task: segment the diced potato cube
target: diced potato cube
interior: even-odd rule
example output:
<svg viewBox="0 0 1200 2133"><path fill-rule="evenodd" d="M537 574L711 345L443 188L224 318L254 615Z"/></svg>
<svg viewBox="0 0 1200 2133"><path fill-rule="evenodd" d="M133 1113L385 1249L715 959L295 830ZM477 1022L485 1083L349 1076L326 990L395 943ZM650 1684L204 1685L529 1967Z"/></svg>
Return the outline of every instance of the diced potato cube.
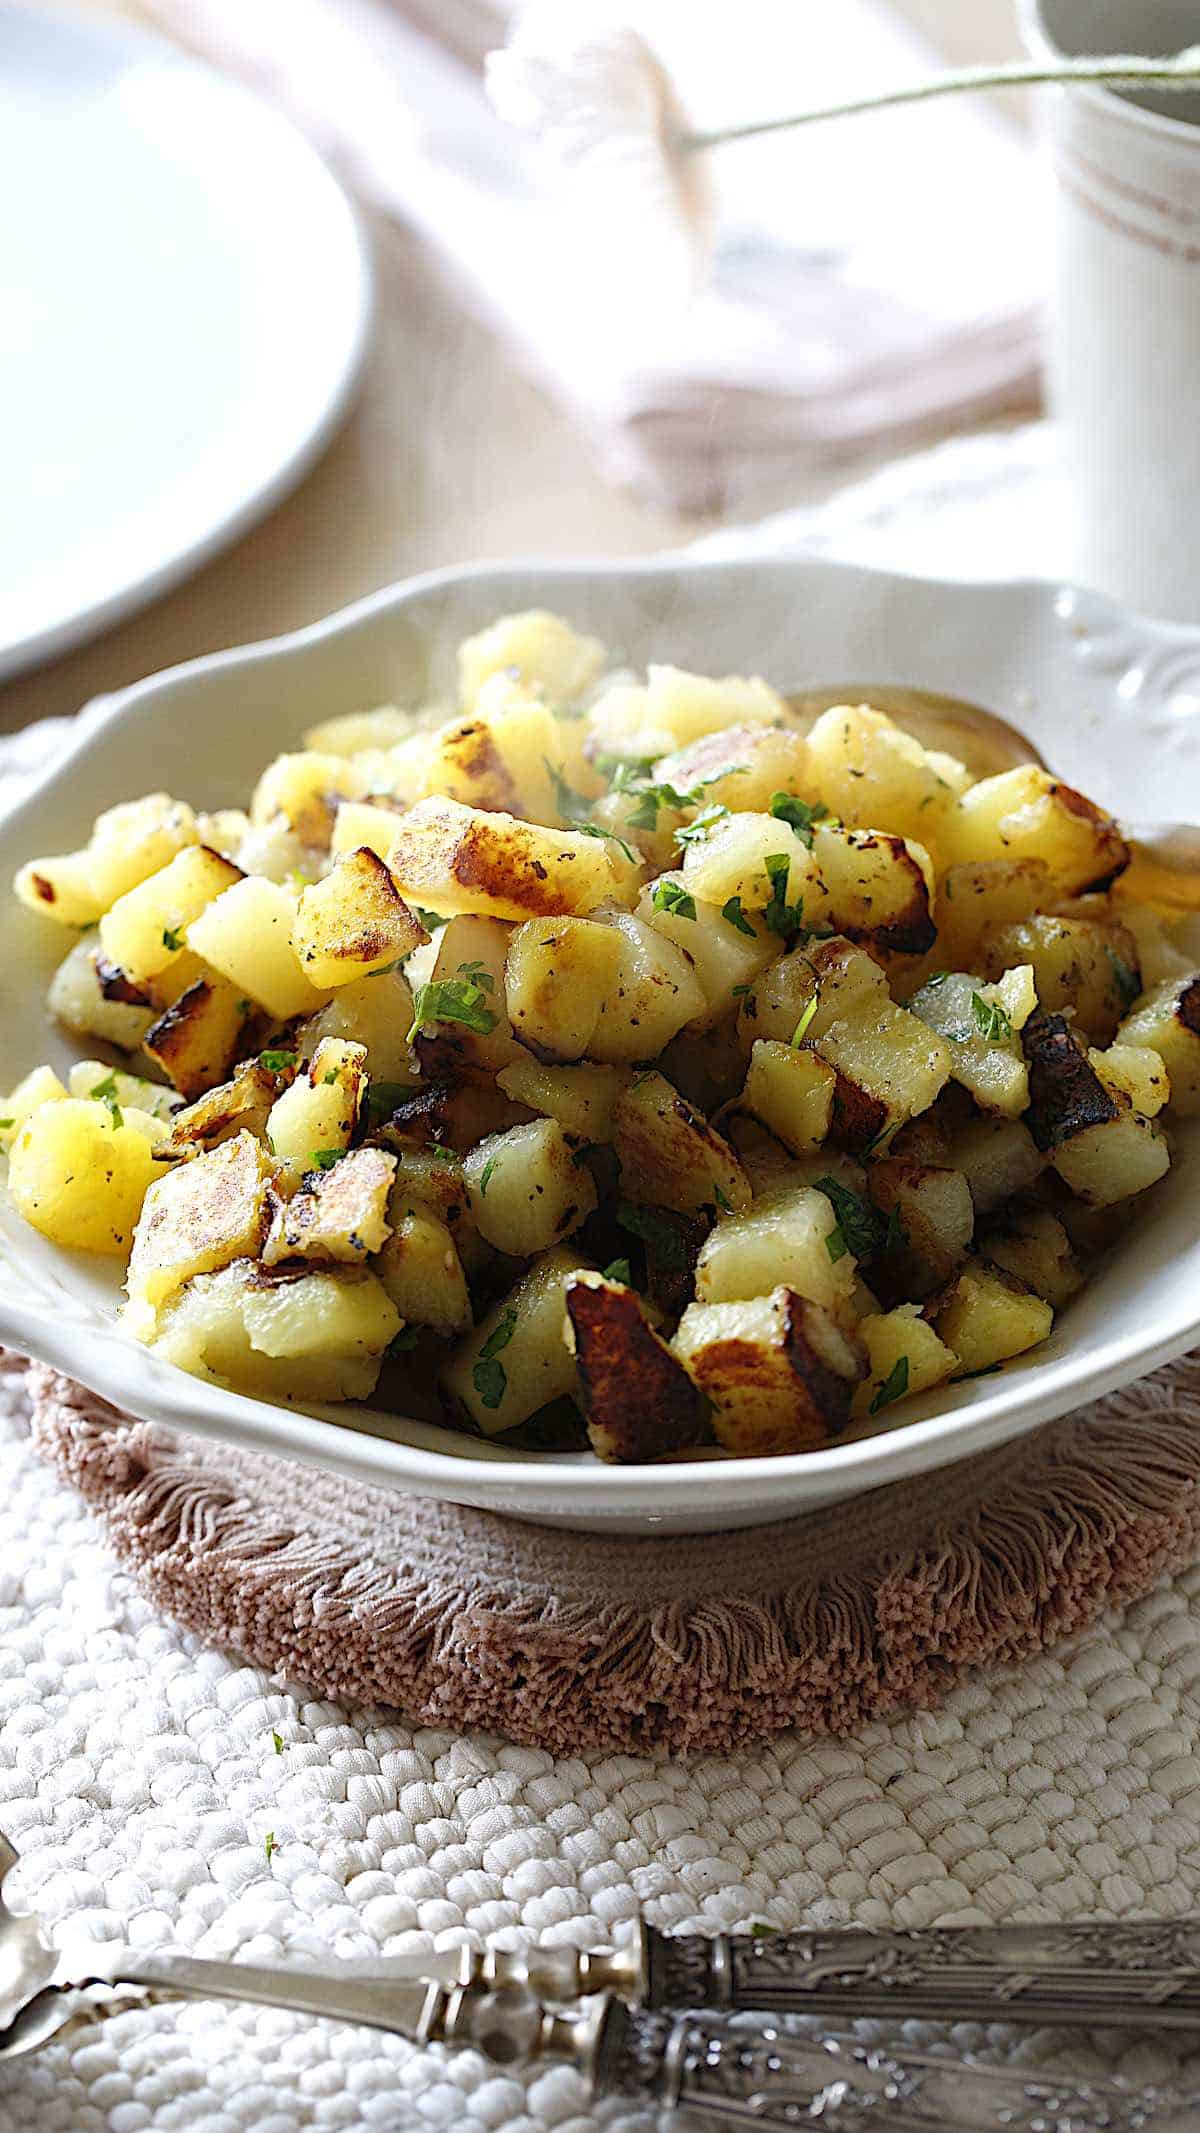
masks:
<svg viewBox="0 0 1200 2133"><path fill-rule="evenodd" d="M1160 1179L1170 1167L1170 1150L1154 1123L1126 1110L1112 1122L1086 1127L1054 1149L1053 1165L1064 1182L1077 1197L1094 1207L1105 1207L1143 1191Z"/></svg>
<svg viewBox="0 0 1200 2133"><path fill-rule="evenodd" d="M291 941L297 908L295 897L280 885L255 876L238 882L218 896L187 929L188 945L243 993L280 1020L314 1012L321 1005L321 994L306 977Z"/></svg>
<svg viewBox="0 0 1200 2133"><path fill-rule="evenodd" d="M835 1211L826 1195L810 1186L782 1190L755 1203L750 1211L718 1221L701 1250L696 1269L696 1296L705 1303L733 1302L769 1293L781 1283L845 1321L850 1309L856 1265L853 1255L842 1248Z"/></svg>
<svg viewBox="0 0 1200 2133"><path fill-rule="evenodd" d="M339 803L335 815L330 847L332 857L338 858L356 850L369 849L385 862L394 842L401 809L372 802L347 800Z"/></svg>
<svg viewBox="0 0 1200 2133"><path fill-rule="evenodd" d="M145 1050L167 1076L173 1087L186 1098L194 1098L226 1079L242 1046L251 1003L239 994L237 987L215 973L194 983L149 1027L143 1040Z"/></svg>
<svg viewBox="0 0 1200 2133"><path fill-rule="evenodd" d="M962 1270L934 1315L933 1324L940 1339L958 1358L958 1375L968 1376L1025 1352L1049 1337L1054 1315L1050 1305L997 1268L978 1262Z"/></svg>
<svg viewBox="0 0 1200 2133"><path fill-rule="evenodd" d="M161 1304L195 1274L213 1272L239 1258L257 1255L266 1232L269 1165L264 1150L249 1133L244 1133L155 1178L147 1192L134 1236L127 1283L135 1324L140 1324L142 1311L152 1316Z"/></svg>
<svg viewBox="0 0 1200 2133"><path fill-rule="evenodd" d="M365 1047L372 1083L415 1086L418 1080L407 1039L413 1016L413 995L403 972L386 970L337 989L331 1001L304 1025L299 1040L302 1057L308 1060L324 1037L355 1042Z"/></svg>
<svg viewBox="0 0 1200 2133"><path fill-rule="evenodd" d="M734 811L768 811L777 792L800 796L809 788L807 741L797 730L745 723L713 732L659 760L654 769L654 782L670 785L679 793L702 790L702 805L722 804Z"/></svg>
<svg viewBox="0 0 1200 2133"><path fill-rule="evenodd" d="M615 913L610 930L618 937L618 951L614 986L598 1003L599 1015L586 1048L590 1057L606 1064L631 1064L655 1058L684 1026L704 1018L706 999L690 959L676 945L629 913Z"/></svg>
<svg viewBox="0 0 1200 2133"><path fill-rule="evenodd" d="M1027 1192L1045 1168L1045 1159L1023 1121L981 1117L971 1120L951 1136L947 1158L948 1166L966 1177L977 1218L990 1212L1018 1194Z"/></svg>
<svg viewBox="0 0 1200 2133"><path fill-rule="evenodd" d="M440 1382L450 1408L463 1414L487 1436L499 1435L521 1423L550 1402L566 1395L578 1396L577 1368L564 1336L567 1283L580 1267L579 1256L561 1246L539 1258L507 1297L495 1305L454 1350Z"/></svg>
<svg viewBox="0 0 1200 2133"><path fill-rule="evenodd" d="M77 928L93 924L104 910L104 905L92 882L88 854L85 850L29 861L18 870L13 885L18 899L30 909L51 918L64 927Z"/></svg>
<svg viewBox="0 0 1200 2133"><path fill-rule="evenodd" d="M40 1065L24 1077L8 1096L0 1098L0 1149L8 1151L16 1134L27 1118L44 1103L64 1101L68 1096L83 1097L90 1095L91 1083L86 1087L75 1087L76 1070L72 1070L70 1089L65 1088L56 1073L47 1065ZM103 1078L109 1069L99 1066L93 1073L92 1082Z"/></svg>
<svg viewBox="0 0 1200 2133"><path fill-rule="evenodd" d="M388 863L406 899L431 906L446 914L469 912L511 920L583 913L594 909L613 894L616 880L606 841L577 831L545 828L501 812L487 813L439 797L421 801L398 820Z"/></svg>
<svg viewBox="0 0 1200 2133"><path fill-rule="evenodd" d="M613 927L594 921L575 919L532 919L509 936L504 994L513 1033L540 1057L547 1060L577 1060L590 1050L598 1025L615 995L624 947L623 937Z"/></svg>
<svg viewBox="0 0 1200 2133"><path fill-rule="evenodd" d="M556 773L562 779L557 722L544 702L513 676L499 672L486 680L469 713L439 729L433 737L428 774L428 790L471 807L503 811L526 821L554 824L563 820L557 797Z"/></svg>
<svg viewBox="0 0 1200 2133"><path fill-rule="evenodd" d="M478 634L460 643L458 651L459 695L464 707L471 709L485 685L494 675L510 675L540 690L550 706L575 703L600 674L604 661L604 646L596 639L576 632L564 619L546 610L534 609L502 617Z"/></svg>
<svg viewBox="0 0 1200 2133"><path fill-rule="evenodd" d="M159 1322L148 1330L131 1318L134 1306L124 1315L137 1337L148 1339L156 1352L190 1373L259 1397L311 1407L312 1403L368 1399L375 1385L389 1326L398 1327L398 1314L383 1308L379 1286L371 1275L355 1271L272 1276L252 1261L240 1260L214 1273L197 1275L164 1306ZM271 1355L251 1340L248 1319L271 1346L290 1345L294 1354ZM273 1312L253 1300L261 1296L278 1298Z"/></svg>
<svg viewBox="0 0 1200 2133"><path fill-rule="evenodd" d="M747 1210L751 1199L750 1184L731 1146L701 1114L697 1113L660 1073L652 1071L637 1076L618 1096L613 1109L613 1132L626 1197L686 1212L704 1206L719 1207L730 1213Z"/></svg>
<svg viewBox="0 0 1200 2133"><path fill-rule="evenodd" d="M681 871L683 887L695 897L719 909L736 896L749 914L783 902L792 907L801 906L807 924L822 923L829 906L817 857L789 824L767 813L744 812L717 819L703 836L687 844Z"/></svg>
<svg viewBox="0 0 1200 2133"><path fill-rule="evenodd" d="M146 1129L157 1125L142 1114L112 1110L103 1103L66 1097L41 1103L27 1114L11 1141L7 1187L17 1211L38 1231L60 1245L110 1256L126 1255L147 1193L161 1177L161 1165L155 1162L154 1140Z"/></svg>
<svg viewBox="0 0 1200 2133"><path fill-rule="evenodd" d="M88 873L102 910L108 909L118 898L164 866L180 850L199 841L196 820L191 807L161 792L114 806L97 817L87 852Z"/></svg>
<svg viewBox="0 0 1200 2133"><path fill-rule="evenodd" d="M179 1154L192 1154L197 1147L213 1146L244 1130L259 1138L265 1135L268 1116L286 1078L291 1080L291 1065L278 1070L264 1067L257 1059L244 1063L229 1080L210 1089L192 1103L172 1113L169 1107L163 1113L171 1122L170 1146ZM129 1078L118 1076L118 1092L121 1081ZM171 1092L162 1091L158 1094L169 1097Z"/></svg>
<svg viewBox="0 0 1200 2133"><path fill-rule="evenodd" d="M760 914L738 910L727 917L718 906L696 901L686 889L679 872L664 872L643 889L636 909L638 919L673 942L688 957L704 995L705 1007L698 1026L708 1027L727 1018L746 988L778 954L781 941L767 929Z"/></svg>
<svg viewBox="0 0 1200 2133"><path fill-rule="evenodd" d="M764 681L733 676L720 679L693 675L666 665L649 665L645 685L613 684L597 697L588 714L589 748L594 760L606 756L634 759L656 758L728 727L755 724L788 726L789 716L786 704Z"/></svg>
<svg viewBox="0 0 1200 2133"><path fill-rule="evenodd" d="M107 1063L95 1060L77 1061L70 1069L68 1080L69 1094L75 1098L95 1100L98 1085L103 1085L105 1098L116 1102L118 1107L139 1110L165 1122L171 1122L177 1114L178 1097L173 1089L112 1067ZM48 1075L57 1085L57 1093L64 1093L49 1068L37 1069L38 1075ZM0 1109L10 1110L15 1102L15 1098L0 1101Z"/></svg>
<svg viewBox="0 0 1200 2133"><path fill-rule="evenodd" d="M151 1003L123 999L119 991L112 998L97 969L97 949L85 939L72 948L56 970L48 989L47 1004L52 1014L66 1029L83 1038L94 1037L128 1051L137 1048L155 1020L157 1011Z"/></svg>
<svg viewBox="0 0 1200 2133"><path fill-rule="evenodd" d="M902 1294L907 1298L925 1295L945 1281L967 1252L974 1230L974 1207L968 1180L961 1171L924 1164L911 1158L889 1157L870 1165L867 1174L871 1199L902 1232L902 1242L889 1257L900 1280Z"/></svg>
<svg viewBox="0 0 1200 2133"><path fill-rule="evenodd" d="M469 1078L491 1083L500 1069L521 1054L509 1018L506 997L506 960L512 936L509 927L495 919L462 915L452 918L437 935L431 951L421 957L421 975L410 965L416 1005L427 1013L414 1039L414 1050L421 1072L429 1080ZM467 1020L437 1013L439 1002L451 1008L466 1001ZM580 923L571 921L534 922L558 927ZM437 989L452 988L443 996Z"/></svg>
<svg viewBox="0 0 1200 2133"><path fill-rule="evenodd" d="M313 1272L295 1280L250 1282L244 1304L244 1319L251 1345L265 1355L279 1359L380 1357L400 1328L399 1313L376 1276L364 1268L353 1271Z"/></svg>
<svg viewBox="0 0 1200 2133"><path fill-rule="evenodd" d="M806 1154L820 1145L829 1130L836 1080L834 1070L813 1051L772 1040L757 1040L754 1045L740 1106L757 1116L793 1154Z"/></svg>
<svg viewBox="0 0 1200 2133"><path fill-rule="evenodd" d="M362 798L364 787L362 773L351 759L312 750L280 755L265 769L253 793L250 812L254 826L268 826L280 819L305 845L318 848L328 845L339 800Z"/></svg>
<svg viewBox="0 0 1200 2133"><path fill-rule="evenodd" d="M261 1256L268 1266L293 1257L358 1264L382 1248L390 1230L386 1212L395 1170L395 1157L378 1149L365 1147L348 1153L331 1167L312 1176L305 1189L279 1204Z"/></svg>
<svg viewBox="0 0 1200 2133"><path fill-rule="evenodd" d="M629 1078L625 1070L616 1067L586 1064L574 1065L549 1065L522 1054L497 1075L497 1085L513 1100L558 1121L565 1130L590 1143L608 1142L612 1137L612 1112L617 1097Z"/></svg>
<svg viewBox="0 0 1200 2133"><path fill-rule="evenodd" d="M578 1367L582 1404L592 1448L599 1458L611 1463L642 1463L701 1443L708 1434L706 1401L681 1361L653 1330L636 1295L627 1287L592 1273L575 1273L565 1284L567 1311Z"/></svg>
<svg viewBox="0 0 1200 2133"><path fill-rule="evenodd" d="M118 899L100 921L100 939L105 955L136 982L154 979L182 955L186 929L217 896L242 878L240 869L216 851L195 844L178 853L166 866Z"/></svg>
<svg viewBox="0 0 1200 2133"><path fill-rule="evenodd" d="M765 1456L817 1449L835 1437L848 1421L852 1392L865 1367L861 1349L823 1308L782 1285L767 1295L736 1302L691 1305L683 1316L672 1345L712 1405L712 1432L725 1449L741 1457Z"/></svg>
<svg viewBox="0 0 1200 2133"><path fill-rule="evenodd" d="M1058 1310L1083 1287L1083 1276L1064 1226L1047 1208L1010 1209L999 1228L986 1232L980 1240L981 1255Z"/></svg>
<svg viewBox="0 0 1200 2133"><path fill-rule="evenodd" d="M868 943L884 954L922 954L933 945L937 933L932 911L933 868L925 846L878 829L848 829L842 825L819 822L813 828L813 858L825 891L825 898L805 907L806 922L825 921L844 937Z"/></svg>
<svg viewBox="0 0 1200 2133"><path fill-rule="evenodd" d="M434 1213L421 1209L401 1215L383 1246L375 1267L379 1278L405 1322L427 1327L445 1336L462 1333L471 1326L471 1306L463 1267L451 1230Z"/></svg>
<svg viewBox="0 0 1200 2133"><path fill-rule="evenodd" d="M951 1043L951 1077L968 1091L982 1110L1008 1117L1019 1117L1029 1102L1029 1082L1019 1032L1038 1004L1028 964L1007 973L999 985L991 985L970 974L955 972L937 974L912 996L908 1010Z"/></svg>
<svg viewBox="0 0 1200 2133"><path fill-rule="evenodd" d="M1029 764L980 781L963 794L954 813L947 818L942 836L948 862L1032 858L1046 863L1060 895L1106 886L1128 865L1129 851L1114 821L1079 792L1055 779L1050 772Z"/></svg>
<svg viewBox="0 0 1200 2133"><path fill-rule="evenodd" d="M869 1376L855 1394L854 1412L861 1419L880 1413L897 1401L919 1395L952 1377L959 1367L959 1359L921 1314L918 1304L903 1304L886 1313L870 1315L862 1320L858 1329L869 1359Z"/></svg>
<svg viewBox="0 0 1200 2133"><path fill-rule="evenodd" d="M367 751L388 750L411 737L419 713L386 704L370 710L338 714L305 730L303 737L305 748L328 755L353 757Z"/></svg>
<svg viewBox="0 0 1200 2133"><path fill-rule="evenodd" d="M1136 942L1127 928L1082 919L1040 915L985 931L982 943L982 963L989 976L997 976L1011 964L1030 964L1039 1003L1044 1011L1072 1010L1076 1025L1101 1042L1111 1041L1126 1006L1141 988Z"/></svg>
<svg viewBox="0 0 1200 2133"><path fill-rule="evenodd" d="M289 1182L298 1182L305 1174L337 1160L349 1146L366 1094L366 1055L362 1045L335 1039L322 1039L306 1069L277 1099L267 1119L267 1142Z"/></svg>
<svg viewBox="0 0 1200 2133"><path fill-rule="evenodd" d="M940 878L936 903L938 937L931 960L939 967L956 970L991 969L982 944L997 930L1027 919L1053 902L1058 894L1048 868L1039 858L968 860L949 867ZM1027 959L1015 954L1006 958L1009 963Z"/></svg>
<svg viewBox="0 0 1200 2133"><path fill-rule="evenodd" d="M832 1134L853 1150L876 1146L895 1125L929 1108L949 1078L952 1057L949 1045L914 1016L883 998L876 1013L833 1022L818 1036L808 1033L809 1041L837 1074Z"/></svg>
<svg viewBox="0 0 1200 2133"><path fill-rule="evenodd" d="M529 1257L547 1250L576 1228L597 1205L595 1186L587 1166L575 1159L580 1151L554 1119L538 1119L484 1139L466 1157L463 1167L475 1223L483 1237L497 1249L515 1257Z"/></svg>
<svg viewBox="0 0 1200 2133"><path fill-rule="evenodd" d="M1152 987L1121 1024L1116 1039L1123 1046L1149 1047L1159 1053L1169 1073L1172 1109L1182 1116L1200 1115L1200 975L1169 979Z"/></svg>
<svg viewBox="0 0 1200 2133"><path fill-rule="evenodd" d="M956 788L942 772L941 761L883 713L864 705L848 704L830 708L816 719L807 736L811 792L848 826L865 829L884 822L892 832L927 843L936 838L939 824L955 804Z"/></svg>
<svg viewBox="0 0 1200 2133"><path fill-rule="evenodd" d="M1090 1065L1110 1092L1127 1098L1133 1109L1143 1117L1154 1117L1170 1099L1171 1091L1166 1065L1158 1052L1148 1047L1116 1043L1103 1050L1090 1048L1087 1055Z"/></svg>
<svg viewBox="0 0 1200 2133"><path fill-rule="evenodd" d="M291 934L292 948L309 983L324 990L355 982L377 972L382 966L404 958L429 935L401 898L386 864L371 850L365 847L342 856L329 874L301 892Z"/></svg>

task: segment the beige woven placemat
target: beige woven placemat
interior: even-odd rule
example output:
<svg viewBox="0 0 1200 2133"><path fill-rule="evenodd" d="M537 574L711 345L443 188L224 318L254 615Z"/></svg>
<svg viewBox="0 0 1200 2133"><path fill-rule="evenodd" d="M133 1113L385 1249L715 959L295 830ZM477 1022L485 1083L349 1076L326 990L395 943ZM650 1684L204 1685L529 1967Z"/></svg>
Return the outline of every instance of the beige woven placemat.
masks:
<svg viewBox="0 0 1200 2133"><path fill-rule="evenodd" d="M808 1517L728 1534L644 1540L568 1534L461 1507L354 1485L333 1475L136 1422L54 1371L30 1365L34 1444L79 1486L147 1593L181 1622L264 1667L304 1679L330 1697L393 1705L436 1726L483 1727L562 1755L593 1747L723 1751L790 1726L847 1734L872 1718L935 1702L966 1670L1027 1656L1090 1624L1106 1606L1127 1604L1200 1550L1200 1352L1119 1395L1000 1449Z"/></svg>

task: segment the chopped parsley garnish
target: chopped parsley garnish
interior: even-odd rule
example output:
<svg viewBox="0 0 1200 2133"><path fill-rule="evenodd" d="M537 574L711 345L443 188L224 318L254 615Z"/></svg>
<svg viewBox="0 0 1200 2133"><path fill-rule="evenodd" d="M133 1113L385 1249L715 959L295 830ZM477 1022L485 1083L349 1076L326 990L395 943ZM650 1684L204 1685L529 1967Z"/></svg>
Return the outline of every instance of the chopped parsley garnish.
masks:
<svg viewBox="0 0 1200 2133"><path fill-rule="evenodd" d="M813 825L827 817L828 809L821 802L811 805L798 798L778 790L772 797L769 810L771 815L788 823L810 851L813 844Z"/></svg>
<svg viewBox="0 0 1200 2133"><path fill-rule="evenodd" d="M459 963L458 969L459 976L481 987L488 992L494 991L495 979L481 961Z"/></svg>
<svg viewBox="0 0 1200 2133"><path fill-rule="evenodd" d="M803 918L803 898L794 905L787 903L786 896L791 861L787 854L774 854L765 856L764 865L771 887L771 895L761 914L770 931L786 938L801 929Z"/></svg>
<svg viewBox="0 0 1200 2133"><path fill-rule="evenodd" d="M1129 1009L1140 995L1142 988L1139 973L1126 962L1115 949L1106 945L1105 953L1112 969L1119 1004L1124 1009Z"/></svg>
<svg viewBox="0 0 1200 2133"><path fill-rule="evenodd" d="M439 1022L457 1022L478 1034L488 1034L496 1025L499 1017L488 1004L485 988L472 977L431 981L417 988L414 998L414 1015L406 1040L410 1045L421 1030L430 1030Z"/></svg>
<svg viewBox="0 0 1200 2133"><path fill-rule="evenodd" d="M1011 1021L1005 1009L998 1003L986 1001L979 992L972 992L972 1015L976 1032L985 1039L996 1041L1007 1041L1013 1034Z"/></svg>
<svg viewBox="0 0 1200 2133"><path fill-rule="evenodd" d="M753 993L754 987L748 983L742 983L731 988L731 998L749 998Z"/></svg>
<svg viewBox="0 0 1200 2133"><path fill-rule="evenodd" d="M907 1356L902 1355L879 1387L870 1403L869 1411L873 1415L907 1394L909 1381L909 1362Z"/></svg>
<svg viewBox="0 0 1200 2133"><path fill-rule="evenodd" d="M490 1182L499 1162L499 1157L493 1155L487 1161L481 1174L479 1188L481 1196L485 1196Z"/></svg>
<svg viewBox="0 0 1200 2133"><path fill-rule="evenodd" d="M517 1324L517 1309L511 1305L504 1313L484 1344L472 1372L473 1385L484 1407L494 1411L501 1405L507 1386L507 1377L503 1366L497 1359L500 1353L510 1342Z"/></svg>
<svg viewBox="0 0 1200 2133"><path fill-rule="evenodd" d="M727 1195L719 1184L714 1184L713 1191L715 1203L722 1212L730 1215L733 1211L732 1204Z"/></svg>
<svg viewBox="0 0 1200 2133"><path fill-rule="evenodd" d="M329 1086L337 1085L338 1077L337 1070L331 1070L322 1077L322 1085Z"/></svg>
<svg viewBox="0 0 1200 2133"><path fill-rule="evenodd" d="M178 952L184 947L184 937L183 932L166 926L162 931L162 946L173 954Z"/></svg>
<svg viewBox="0 0 1200 2133"><path fill-rule="evenodd" d="M652 902L655 909L665 911L682 919L695 920L697 915L695 899L684 889L681 883L663 878L655 886Z"/></svg>
<svg viewBox="0 0 1200 2133"><path fill-rule="evenodd" d="M630 1262L626 1256L612 1260L602 1271L602 1278L627 1286L631 1286L632 1280Z"/></svg>
<svg viewBox="0 0 1200 2133"><path fill-rule="evenodd" d="M752 939L756 938L753 926L744 913L740 895L734 895L728 899L722 908L722 917L736 930Z"/></svg>
<svg viewBox="0 0 1200 2133"><path fill-rule="evenodd" d="M454 1164L458 1162L458 1155L456 1150L434 1143L430 1145L428 1151L433 1158L444 1163Z"/></svg>
<svg viewBox="0 0 1200 2133"><path fill-rule="evenodd" d="M730 809L723 804L715 803L703 809L690 824L680 827L676 832L676 841L683 846L705 841L713 828L730 815Z"/></svg>
<svg viewBox="0 0 1200 2133"><path fill-rule="evenodd" d="M385 1352L386 1357L394 1357L416 1348L419 1336L419 1330L416 1326L406 1325L398 1331L389 1344Z"/></svg>
<svg viewBox="0 0 1200 2133"><path fill-rule="evenodd" d="M616 1218L620 1226L642 1241L663 1268L685 1270L688 1262L684 1239L672 1224L651 1208L623 1201L617 1205Z"/></svg>
<svg viewBox="0 0 1200 2133"><path fill-rule="evenodd" d="M13 1127L15 1123L15 1118L10 1117L0 1118L0 1131L7 1130Z"/></svg>
<svg viewBox="0 0 1200 2133"><path fill-rule="evenodd" d="M264 1846L266 1859L269 1866L274 1853L280 1848L273 1831L267 1831L264 1841Z"/></svg>
<svg viewBox="0 0 1200 2133"><path fill-rule="evenodd" d="M269 1049L259 1053L259 1064L269 1072L277 1073L296 1066L298 1062L298 1054L292 1051Z"/></svg>
<svg viewBox="0 0 1200 2133"><path fill-rule="evenodd" d="M800 1046L817 1010L820 994L815 993L805 1007L797 1023L790 1040L791 1047L796 1048Z"/></svg>
<svg viewBox="0 0 1200 2133"><path fill-rule="evenodd" d="M309 1168L326 1171L333 1168L349 1152L344 1148L331 1148L315 1150L309 1157Z"/></svg>
<svg viewBox="0 0 1200 2133"><path fill-rule="evenodd" d="M816 1189L825 1194L833 1207L845 1247L860 1261L869 1259L885 1248L888 1228L878 1210L868 1201L827 1174L815 1180ZM831 1249L830 1257L840 1257L841 1253Z"/></svg>
<svg viewBox="0 0 1200 2133"><path fill-rule="evenodd" d="M284 1742L281 1736L277 1730L272 1728L271 1737L276 1755L282 1754L284 1750Z"/></svg>
<svg viewBox="0 0 1200 2133"><path fill-rule="evenodd" d="M578 822L576 828L578 833L615 843L632 866L640 864L639 856L626 840L615 832L591 822Z"/></svg>
<svg viewBox="0 0 1200 2133"><path fill-rule="evenodd" d="M443 916L434 910L413 904L412 909L418 921L425 930L431 933L447 922Z"/></svg>
<svg viewBox="0 0 1200 2133"><path fill-rule="evenodd" d="M556 805L559 813L570 823L580 823L587 818L590 808L588 799L571 787L560 766L553 764L548 757L543 756L543 766L554 788Z"/></svg>
<svg viewBox="0 0 1200 2133"><path fill-rule="evenodd" d="M628 819L630 827L652 831L656 829L659 811L664 809L679 812L702 805L704 792L708 787L726 777L745 773L745 766L732 766L720 769L699 781L691 788L681 789L666 781L656 781L647 775L651 762L640 764L618 764L612 779L612 790L627 793L636 801Z"/></svg>
<svg viewBox="0 0 1200 2133"><path fill-rule="evenodd" d="M826 1235L825 1242L828 1255L831 1261L835 1263L846 1254L849 1248L840 1226L835 1223L831 1231Z"/></svg>
<svg viewBox="0 0 1200 2133"><path fill-rule="evenodd" d="M950 973L942 969L933 973L925 980L923 989L939 987L946 982Z"/></svg>
<svg viewBox="0 0 1200 2133"><path fill-rule="evenodd" d="M108 1110L114 1128L120 1128L123 1124L123 1114L119 1104L115 1074L110 1072L107 1076L93 1086L90 1092L91 1099L103 1103Z"/></svg>

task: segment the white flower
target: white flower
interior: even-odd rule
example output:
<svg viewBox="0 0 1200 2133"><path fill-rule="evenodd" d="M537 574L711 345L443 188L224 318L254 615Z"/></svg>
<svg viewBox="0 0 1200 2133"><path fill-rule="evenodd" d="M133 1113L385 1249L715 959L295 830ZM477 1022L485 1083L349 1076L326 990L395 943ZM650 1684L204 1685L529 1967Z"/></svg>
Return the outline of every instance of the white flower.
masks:
<svg viewBox="0 0 1200 2133"><path fill-rule="evenodd" d="M570 175L570 206L590 223L589 240L599 246L601 262L628 294L665 311L678 308L697 292L707 263L709 216L702 158L685 152L686 122L664 67L634 28L600 20L594 12L565 0L538 0L518 16L505 49L488 55L485 80L492 105L503 120L539 137Z"/></svg>

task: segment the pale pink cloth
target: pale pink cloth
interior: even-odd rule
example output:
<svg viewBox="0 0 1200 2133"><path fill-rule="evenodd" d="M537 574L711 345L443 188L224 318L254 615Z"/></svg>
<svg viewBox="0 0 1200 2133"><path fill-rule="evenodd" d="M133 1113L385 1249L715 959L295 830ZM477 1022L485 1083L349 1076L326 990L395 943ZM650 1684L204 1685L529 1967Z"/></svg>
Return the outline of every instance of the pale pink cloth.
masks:
<svg viewBox="0 0 1200 2133"><path fill-rule="evenodd" d="M334 1699L390 1704L436 1727L482 1727L563 1756L590 1748L729 1752L788 1727L847 1734L904 1708L935 1704L968 1669L1024 1658L1090 1625L1106 1607L1131 1603L1200 1547L1200 1353L1120 1394L1001 1449L802 1519L736 1533L642 1541L548 1530L477 1511L352 1484L337 1476L135 1422L43 1365L29 1366L36 1447L80 1487L149 1595L189 1628Z"/></svg>
<svg viewBox="0 0 1200 2133"><path fill-rule="evenodd" d="M712 285L685 319L653 322L627 293L636 228L605 237L570 211L568 190L537 144L501 124L483 98L480 58L501 41L513 0L152 0L165 27L287 106L367 199L416 226L446 262L466 303L504 335L517 359L566 402L616 474L680 508L733 507L782 492L798 470L869 442L900 442L928 423L978 416L1034 398L1045 222L1039 174L1030 148L978 98L851 120L722 150L710 160L720 204ZM751 0L727 8L699 7L691 0L595 0L617 20L632 21L663 58L697 124L731 122L929 74L939 62L878 0L843 0L822 10Z"/></svg>

